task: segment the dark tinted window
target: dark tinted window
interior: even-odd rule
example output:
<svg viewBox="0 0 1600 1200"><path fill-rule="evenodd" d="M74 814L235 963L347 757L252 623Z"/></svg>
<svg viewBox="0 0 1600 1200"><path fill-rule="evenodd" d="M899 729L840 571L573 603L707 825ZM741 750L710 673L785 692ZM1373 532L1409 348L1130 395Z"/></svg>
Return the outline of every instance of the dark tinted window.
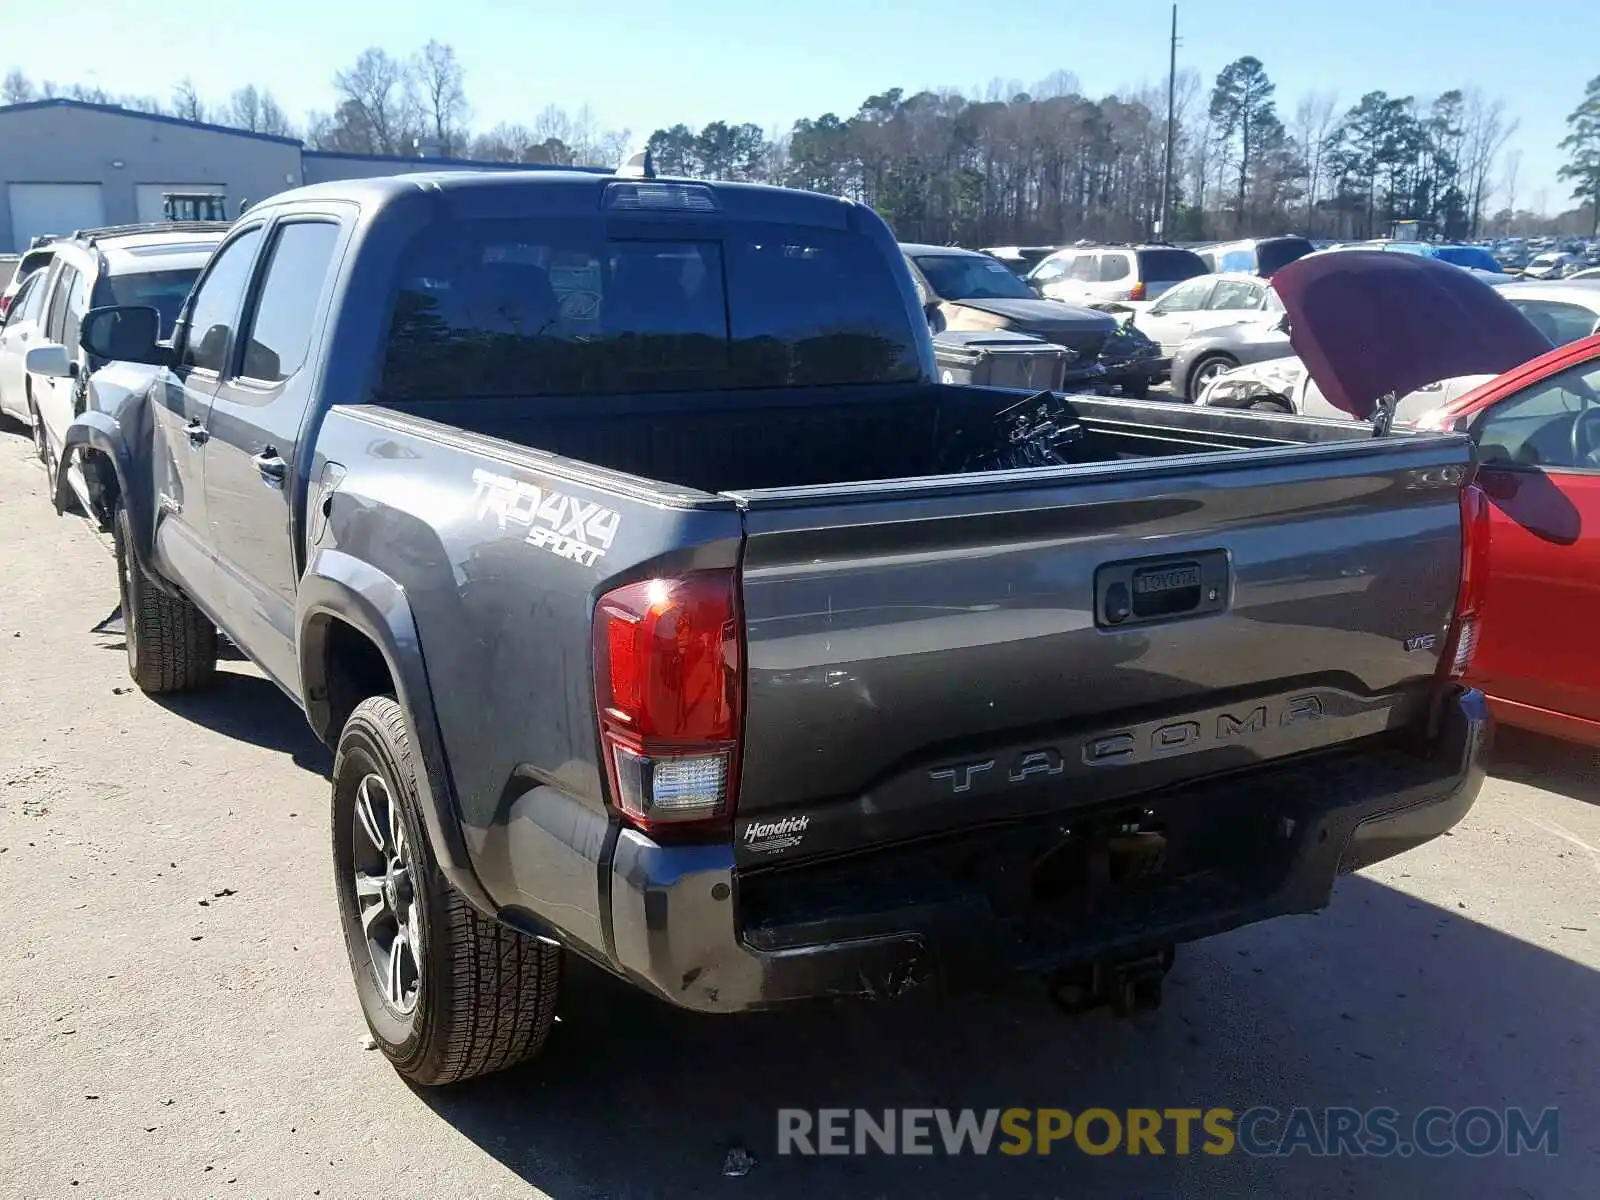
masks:
<svg viewBox="0 0 1600 1200"><path fill-rule="evenodd" d="M379 389L384 398L544 395L808 385L915 379L919 371L913 331L893 274L868 241L837 231L743 225L724 241L608 240L596 221L540 219L449 223L423 231L401 262L389 346Z"/></svg>
<svg viewBox="0 0 1600 1200"><path fill-rule="evenodd" d="M102 278L97 287L95 306L125 305L157 308L161 316L161 338L169 338L182 307L199 274L199 267L184 269L124 274Z"/></svg>
<svg viewBox="0 0 1600 1200"><path fill-rule="evenodd" d="M1112 282L1128 278L1131 272L1131 263L1128 255L1117 253L1108 253L1100 256L1100 264L1099 281Z"/></svg>
<svg viewBox="0 0 1600 1200"><path fill-rule="evenodd" d="M1198 255L1190 251L1178 249L1139 250L1141 281L1157 283L1170 283L1189 279L1207 273L1206 264Z"/></svg>
<svg viewBox="0 0 1600 1200"><path fill-rule="evenodd" d="M947 300L1016 298L1034 298L1033 293L1005 264L992 258L969 255L945 254L917 255L914 260L940 297Z"/></svg>
<svg viewBox="0 0 1600 1200"><path fill-rule="evenodd" d="M51 287L46 325L46 335L50 340L61 343L63 325L68 295L78 279L78 270L63 264L47 281L47 286Z"/></svg>
<svg viewBox="0 0 1600 1200"><path fill-rule="evenodd" d="M1270 276L1287 264L1312 252L1314 248L1310 240L1294 237L1265 240L1258 245L1256 270L1263 276Z"/></svg>
<svg viewBox="0 0 1600 1200"><path fill-rule="evenodd" d="M71 273L70 287L63 286L67 296L58 340L72 352L77 352L79 333L82 317L89 308L87 282L83 275L75 271ZM63 280L65 286L69 281Z"/></svg>
<svg viewBox="0 0 1600 1200"><path fill-rule="evenodd" d="M325 281L331 267L339 233L338 225L322 222L295 222L279 228L247 335L240 375L273 384L291 377L305 362Z"/></svg>
<svg viewBox="0 0 1600 1200"><path fill-rule="evenodd" d="M181 365L217 372L224 371L233 323L238 316L262 231L258 228L249 231L224 246L212 261L205 277L198 287L188 314L188 324Z"/></svg>

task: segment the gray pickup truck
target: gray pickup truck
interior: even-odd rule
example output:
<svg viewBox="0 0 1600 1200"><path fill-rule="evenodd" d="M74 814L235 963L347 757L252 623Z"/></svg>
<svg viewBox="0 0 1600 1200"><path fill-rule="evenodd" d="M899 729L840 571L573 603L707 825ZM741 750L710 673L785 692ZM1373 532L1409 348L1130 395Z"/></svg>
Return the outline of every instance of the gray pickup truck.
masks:
<svg viewBox="0 0 1600 1200"><path fill-rule="evenodd" d="M1328 903L1336 875L1423 843L1458 822L1476 797L1487 724L1481 696L1459 684L1475 632L1471 443L1462 435L1358 437L1350 425L1149 403L940 385L912 280L883 221L855 202L773 188L658 180L646 171L413 175L307 187L259 204L237 222L202 274L170 342L157 342L154 313L128 307L90 311L79 337L108 367L66 440L86 471L93 515L115 534L131 676L147 693L199 688L214 677L220 630L292 698L334 753L331 829L340 912L361 1005L378 1044L408 1079L437 1085L506 1066L537 1051L552 1024L565 955L577 955L675 1004L708 1013L988 981L1002 970L1040 973L1065 1006L1149 1007L1177 943Z"/></svg>

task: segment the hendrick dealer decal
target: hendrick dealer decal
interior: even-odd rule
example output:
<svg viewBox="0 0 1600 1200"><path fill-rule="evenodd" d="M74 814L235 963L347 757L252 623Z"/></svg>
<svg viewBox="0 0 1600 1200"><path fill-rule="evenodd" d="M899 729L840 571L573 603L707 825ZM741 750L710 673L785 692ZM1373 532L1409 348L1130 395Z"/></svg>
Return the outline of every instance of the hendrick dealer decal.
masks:
<svg viewBox="0 0 1600 1200"><path fill-rule="evenodd" d="M481 520L493 514L501 531L516 526L527 529L524 542L554 555L590 567L610 549L620 526L620 514L602 505L482 469L473 470L475 515Z"/></svg>
<svg viewBox="0 0 1600 1200"><path fill-rule="evenodd" d="M758 854L774 854L782 852L800 844L811 820L810 816L791 816L775 820L753 820L744 827L743 840L746 851Z"/></svg>

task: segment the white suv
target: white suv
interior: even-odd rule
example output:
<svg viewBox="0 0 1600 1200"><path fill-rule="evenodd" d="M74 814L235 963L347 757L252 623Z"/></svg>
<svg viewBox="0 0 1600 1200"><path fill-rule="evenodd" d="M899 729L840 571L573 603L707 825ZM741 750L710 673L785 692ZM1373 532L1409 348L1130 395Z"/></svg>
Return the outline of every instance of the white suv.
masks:
<svg viewBox="0 0 1600 1200"><path fill-rule="evenodd" d="M1153 300L1173 285L1209 272L1208 266L1195 252L1170 246L1077 246L1064 249L1043 260L1027 276L1028 283L1043 297L1077 304L1136 303Z"/></svg>

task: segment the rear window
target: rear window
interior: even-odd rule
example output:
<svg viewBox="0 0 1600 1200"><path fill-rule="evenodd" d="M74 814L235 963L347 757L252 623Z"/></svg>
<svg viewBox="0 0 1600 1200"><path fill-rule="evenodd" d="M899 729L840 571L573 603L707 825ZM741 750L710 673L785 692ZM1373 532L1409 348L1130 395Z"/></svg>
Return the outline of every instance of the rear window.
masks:
<svg viewBox="0 0 1600 1200"><path fill-rule="evenodd" d="M587 219L448 222L422 231L403 259L394 296L392 325L379 391L384 399L533 396L902 382L920 377L915 332L892 271L869 241L842 231L740 224L719 240L608 240L600 223Z"/></svg>
<svg viewBox="0 0 1600 1200"><path fill-rule="evenodd" d="M1169 283L1178 282L1208 273L1206 263L1192 251L1177 249L1152 249L1138 251L1141 281L1149 283Z"/></svg>
<svg viewBox="0 0 1600 1200"><path fill-rule="evenodd" d="M1256 270L1263 276L1270 276L1286 265L1312 252L1314 248L1310 240L1294 237L1287 237L1263 242L1258 245Z"/></svg>
<svg viewBox="0 0 1600 1200"><path fill-rule="evenodd" d="M200 267L160 271L127 273L102 277L97 286L93 302L96 307L118 305L156 308L160 314L162 339L169 338L180 310L199 274Z"/></svg>

